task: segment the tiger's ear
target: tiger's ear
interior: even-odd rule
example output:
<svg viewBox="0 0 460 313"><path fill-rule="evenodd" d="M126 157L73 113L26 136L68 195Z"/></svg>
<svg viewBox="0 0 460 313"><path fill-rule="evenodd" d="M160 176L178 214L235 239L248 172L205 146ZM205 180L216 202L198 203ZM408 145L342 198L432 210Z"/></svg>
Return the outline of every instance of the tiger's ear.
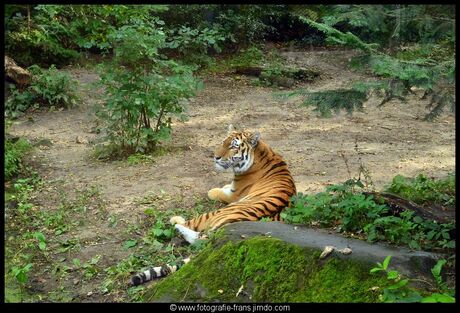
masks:
<svg viewBox="0 0 460 313"><path fill-rule="evenodd" d="M233 125L234 124L229 124L227 128L228 134L229 134L234 131L235 131L235 129Z"/></svg>
<svg viewBox="0 0 460 313"><path fill-rule="evenodd" d="M251 136L249 140L250 143L252 147L255 147L258 143L260 139L261 135L260 137L260 133L261 132L257 131L253 134L251 134Z"/></svg>

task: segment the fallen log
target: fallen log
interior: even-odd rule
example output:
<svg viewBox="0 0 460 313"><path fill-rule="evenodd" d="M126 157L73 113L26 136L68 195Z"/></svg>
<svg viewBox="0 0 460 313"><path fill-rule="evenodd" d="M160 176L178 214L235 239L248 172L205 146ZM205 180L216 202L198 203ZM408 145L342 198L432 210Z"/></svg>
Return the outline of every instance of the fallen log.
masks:
<svg viewBox="0 0 460 313"><path fill-rule="evenodd" d="M382 202L386 204L390 209L390 214L398 216L403 212L408 210L413 211L416 215L428 220L432 220L441 223L447 223L455 221L455 209L449 208L438 204L426 205L419 205L413 202L395 195L387 193L371 192L365 192L364 194L367 196L372 195L377 202Z"/></svg>
<svg viewBox="0 0 460 313"><path fill-rule="evenodd" d="M303 81L310 82L321 75L319 72L310 69L300 68L282 68L279 75L268 75L267 78L269 81L272 80L276 83L276 82L280 77L297 81ZM268 68L257 66L239 66L234 68L234 73L240 75L254 76L258 77L262 75L264 71L265 73L269 72Z"/></svg>
<svg viewBox="0 0 460 313"><path fill-rule="evenodd" d="M5 80L8 80L18 85L19 88L21 89L29 85L31 81L32 76L30 72L23 68L17 65L17 63L10 57L5 55Z"/></svg>

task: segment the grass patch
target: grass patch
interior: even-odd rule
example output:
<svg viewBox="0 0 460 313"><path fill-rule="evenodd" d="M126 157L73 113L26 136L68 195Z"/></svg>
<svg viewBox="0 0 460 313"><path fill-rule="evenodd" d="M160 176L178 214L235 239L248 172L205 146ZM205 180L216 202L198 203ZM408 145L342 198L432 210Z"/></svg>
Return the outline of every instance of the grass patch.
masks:
<svg viewBox="0 0 460 313"><path fill-rule="evenodd" d="M8 138L5 134L5 139L4 146L5 150L4 155L5 158L4 163L4 180L8 181L19 174L23 166L22 161L23 156L33 148L29 141L23 138L16 139Z"/></svg>
<svg viewBox="0 0 460 313"><path fill-rule="evenodd" d="M66 261L70 255L79 251L81 247L79 237L66 238L66 234L79 225L82 221L81 214L87 214L97 207L97 211L90 212L100 214L103 205L99 198L99 193L95 187L77 191L74 200L68 200L65 196L56 207L43 208L34 202L36 194L50 188L48 184L39 178L37 174L32 172L28 178L18 178L13 181L7 206L8 210L5 217L5 281L9 287L5 289L5 302L68 301L72 300L68 293L68 274L72 272L72 276L79 281L78 275L87 280L93 279L98 275L97 260L92 259L87 262L74 263L69 266ZM37 289L37 285L45 281L49 281L45 290Z"/></svg>
<svg viewBox="0 0 460 313"><path fill-rule="evenodd" d="M173 264L202 250L207 242L199 241L193 245L179 245L171 241L176 235L174 227L168 222L173 215L181 215L187 220L200 214L214 210L222 204L197 196L189 206L184 205L184 199L175 195L169 195L162 191L158 193L152 193L138 200L139 205L148 205L144 210L145 215L142 219L143 223L136 223L129 225L126 232L128 239L122 242L121 249L131 252L128 257L104 269L104 277L99 288L104 295L115 297L133 302L141 302L145 300L144 295L148 289L147 285L128 288L126 293L126 288L132 275L153 266L160 266L166 264Z"/></svg>
<svg viewBox="0 0 460 313"><path fill-rule="evenodd" d="M399 175L395 176L390 184L387 188L386 191L397 195L421 205L438 204L450 206L455 206L455 173L450 173L446 178L437 180L433 179L421 174L414 178L409 178Z"/></svg>

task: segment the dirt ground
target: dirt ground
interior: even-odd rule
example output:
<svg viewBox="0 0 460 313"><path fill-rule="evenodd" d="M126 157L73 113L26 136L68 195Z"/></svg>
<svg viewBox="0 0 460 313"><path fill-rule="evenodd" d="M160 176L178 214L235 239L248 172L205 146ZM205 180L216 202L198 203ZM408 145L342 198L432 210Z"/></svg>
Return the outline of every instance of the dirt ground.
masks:
<svg viewBox="0 0 460 313"><path fill-rule="evenodd" d="M395 175L414 176L421 173L434 177L442 177L455 169L455 117L445 113L434 122L423 121L427 100L420 100L420 95L411 95L406 104L394 99L378 109L379 98L371 98L365 105L364 112L355 112L352 116L342 113L331 118L321 118L310 108L300 106L300 99L279 100L273 93L283 91L276 88L252 86L248 77L218 74L203 77L205 87L189 103L189 118L187 122L174 121L172 141L165 144L170 152L158 157L151 163L131 165L124 161L98 161L92 155L99 135L93 131L97 120L92 109L97 102L99 91L92 88L91 83L98 80L97 74L87 68L70 68L69 73L80 82L79 89L82 99L77 108L59 111L30 113L16 121L10 130L11 134L27 138L33 142L43 139L51 140L52 146L39 146L30 157L45 180L59 183L59 187L69 194L96 185L105 203L107 212L120 217L125 222L136 221L144 216L145 205L140 205L139 200L148 195L166 195L172 199L177 196L185 205L205 196L209 189L226 184L231 180L232 173L215 173L212 158L214 149L226 135L226 128L229 123L248 130L259 130L263 139L284 157L290 168L299 192L314 193L322 191L326 185L343 182L351 177L357 177L360 163L355 147L357 143L363 165L368 171L377 190L381 190ZM349 86L352 81L374 79L362 73L355 72L347 68L347 62L354 52L338 50L314 50L304 51L288 49L280 52L293 64L318 70L322 77L312 83L296 86L315 91ZM126 252L119 252L120 244L115 240L124 229L120 227L109 227L107 222L95 221L80 226L69 235L78 237L84 242L96 242L103 237L108 243L102 246L88 244L82 247L80 258L102 253L105 265L120 259ZM43 208L54 208L58 198L51 189L36 196ZM81 289L80 294L91 292L91 287ZM344 159L348 160L348 170Z"/></svg>

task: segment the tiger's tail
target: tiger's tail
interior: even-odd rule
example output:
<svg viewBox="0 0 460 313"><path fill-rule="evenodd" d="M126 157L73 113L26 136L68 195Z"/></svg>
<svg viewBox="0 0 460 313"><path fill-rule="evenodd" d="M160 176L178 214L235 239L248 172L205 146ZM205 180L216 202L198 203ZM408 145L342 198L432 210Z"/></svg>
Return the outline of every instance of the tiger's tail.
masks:
<svg viewBox="0 0 460 313"><path fill-rule="evenodd" d="M168 275L177 271L184 265L190 261L190 258L183 259L185 260L180 261L175 265L166 264L166 265L158 267L153 267L149 269L135 275L131 277L131 286L137 286L143 284L156 278L160 278Z"/></svg>

